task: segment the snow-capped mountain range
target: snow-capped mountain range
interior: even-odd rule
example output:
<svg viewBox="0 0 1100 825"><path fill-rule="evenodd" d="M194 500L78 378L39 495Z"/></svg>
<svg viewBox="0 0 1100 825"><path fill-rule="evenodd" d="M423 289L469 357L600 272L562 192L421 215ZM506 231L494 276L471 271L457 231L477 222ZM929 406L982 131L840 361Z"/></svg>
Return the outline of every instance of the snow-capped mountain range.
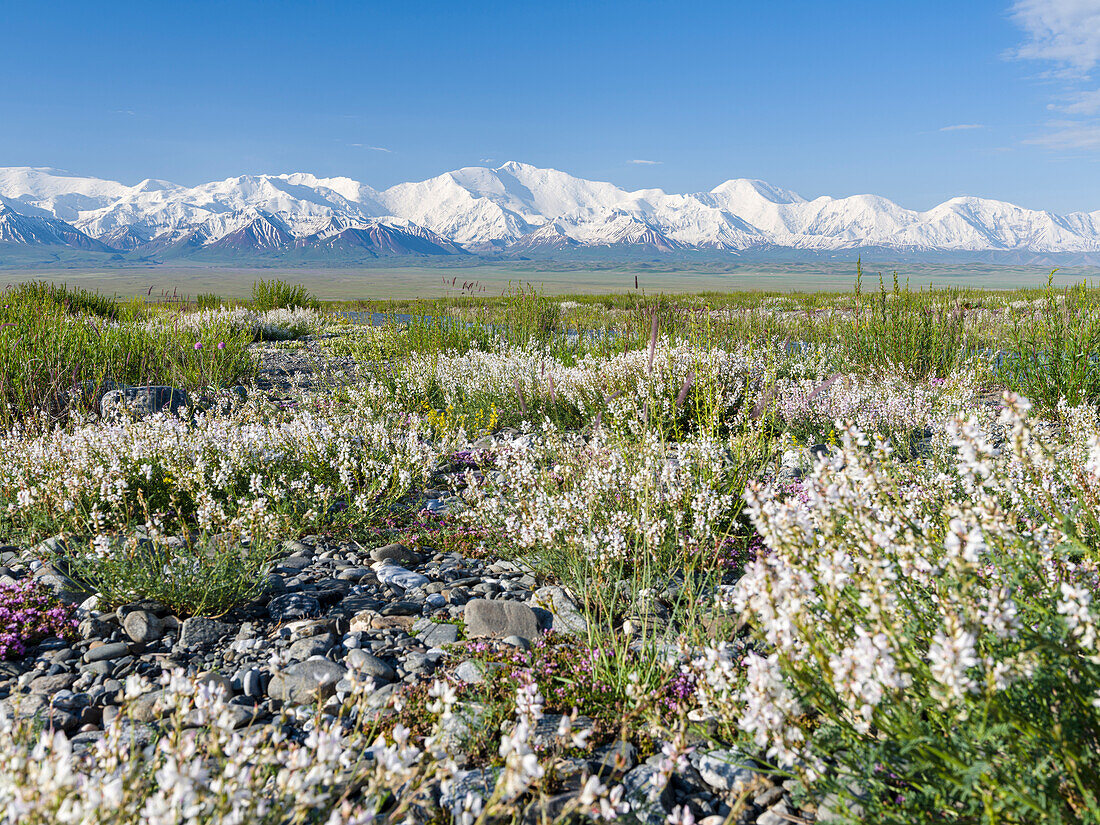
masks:
<svg viewBox="0 0 1100 825"><path fill-rule="evenodd" d="M1014 254L1021 258L1065 255L1100 260L1100 211L1060 215L977 197L956 197L922 213L873 195L808 199L757 180L731 179L706 192L674 195L659 189L626 191L610 183L584 180L559 171L510 161L496 168L466 167L426 180L378 190L347 177L319 178L306 173L244 176L188 187L150 178L132 186L43 168L0 167L0 250L14 246L64 246L90 252L154 259L251 255L292 256L483 255L534 255L634 249L654 253L701 250L742 255L783 249L816 255L871 248L911 255L946 253Z"/></svg>

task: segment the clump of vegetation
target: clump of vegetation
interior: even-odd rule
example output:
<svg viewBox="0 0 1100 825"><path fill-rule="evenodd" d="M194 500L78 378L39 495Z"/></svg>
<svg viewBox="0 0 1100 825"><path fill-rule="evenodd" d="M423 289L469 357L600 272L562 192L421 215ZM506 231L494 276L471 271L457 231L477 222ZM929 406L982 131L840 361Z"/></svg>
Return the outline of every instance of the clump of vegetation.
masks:
<svg viewBox="0 0 1100 825"><path fill-rule="evenodd" d="M163 604L178 616L217 616L260 595L265 582L263 571L271 556L271 550L263 545L244 545L217 537L199 536L190 541L168 544L135 537L110 539L102 535L92 546L71 555L68 560L77 578L100 593L99 608L106 610L137 601L150 600Z"/></svg>
<svg viewBox="0 0 1100 825"><path fill-rule="evenodd" d="M215 293L198 293L195 299L196 308L199 310L210 310L219 308L223 303L223 299Z"/></svg>
<svg viewBox="0 0 1100 825"><path fill-rule="evenodd" d="M147 323L136 317L137 309L110 303L109 312L99 299L81 291L72 294L62 288L29 285L6 292L0 304L0 425L9 426L16 422L28 423L43 414L54 421L72 410L92 411L103 392L117 385L166 384L189 390L240 383L253 368L245 347L252 341L225 325L214 323L189 330L170 323Z"/></svg>
<svg viewBox="0 0 1100 825"><path fill-rule="evenodd" d="M277 309L311 308L315 309L319 307L319 302L307 289L304 285L296 284L292 285L279 279L264 280L260 278L254 282L252 290L252 303L255 310L262 312Z"/></svg>

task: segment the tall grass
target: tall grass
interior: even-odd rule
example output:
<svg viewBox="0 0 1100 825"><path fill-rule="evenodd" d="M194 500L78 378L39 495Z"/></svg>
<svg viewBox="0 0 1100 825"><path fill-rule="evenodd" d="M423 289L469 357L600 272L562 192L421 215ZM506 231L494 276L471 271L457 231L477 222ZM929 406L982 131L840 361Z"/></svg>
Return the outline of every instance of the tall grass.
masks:
<svg viewBox="0 0 1100 825"><path fill-rule="evenodd" d="M266 311L274 309L317 308L320 304L304 285L299 284L291 285L279 279L265 280L259 279L254 282L252 290L252 300L254 307L257 311Z"/></svg>
<svg viewBox="0 0 1100 825"><path fill-rule="evenodd" d="M86 308L130 316L137 310L106 305L83 292L70 293L60 288L43 288L38 284L7 291L0 305L0 425L8 426L17 421L28 421L39 411L54 419L73 409L92 410L102 391L114 385L167 384L189 390L240 382L252 369L246 347L250 340L226 327L210 325L197 334L84 312Z"/></svg>
<svg viewBox="0 0 1100 825"><path fill-rule="evenodd" d="M1044 301L1044 312L1038 321L1014 324L1012 352L1006 362L1005 375L1012 386L1041 408L1054 411L1062 400L1072 406L1100 401L1100 295L1083 285L1063 291L1048 289Z"/></svg>

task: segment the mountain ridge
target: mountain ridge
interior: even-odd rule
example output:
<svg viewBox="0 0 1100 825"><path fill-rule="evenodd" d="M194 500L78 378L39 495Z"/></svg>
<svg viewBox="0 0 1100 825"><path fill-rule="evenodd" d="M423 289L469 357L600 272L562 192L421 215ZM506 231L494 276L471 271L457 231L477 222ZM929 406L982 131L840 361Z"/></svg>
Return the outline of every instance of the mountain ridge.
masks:
<svg viewBox="0 0 1100 825"><path fill-rule="evenodd" d="M311 255L479 255L483 256L641 253L659 255L687 253L834 255L868 249L892 251L906 257L943 254L1029 258L1072 256L1100 262L1100 210L1062 215L986 198L959 195L924 211L911 210L877 195L808 198L757 179L732 178L703 193L669 193L661 189L624 190L609 182L589 180L511 160L497 167L462 167L422 181L401 183L381 190L347 177L324 178L303 172L274 175L242 175L188 187L153 178L131 185L39 167L0 167L0 209L6 217L0 245L30 247L64 243L84 251L165 260L182 257L276 255L308 249Z"/></svg>

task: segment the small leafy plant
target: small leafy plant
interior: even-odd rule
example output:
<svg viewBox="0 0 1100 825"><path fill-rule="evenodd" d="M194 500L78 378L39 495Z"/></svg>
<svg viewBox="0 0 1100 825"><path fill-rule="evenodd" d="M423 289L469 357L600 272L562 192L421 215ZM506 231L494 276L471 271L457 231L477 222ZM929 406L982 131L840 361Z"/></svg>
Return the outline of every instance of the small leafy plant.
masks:
<svg viewBox="0 0 1100 825"><path fill-rule="evenodd" d="M111 609L123 604L144 600L160 602L180 616L217 616L259 595L264 585L263 571L272 554L265 546L246 547L209 537L202 537L194 541L172 546L143 539L131 539L109 543L105 542L70 561L77 576L100 592L101 609Z"/></svg>

